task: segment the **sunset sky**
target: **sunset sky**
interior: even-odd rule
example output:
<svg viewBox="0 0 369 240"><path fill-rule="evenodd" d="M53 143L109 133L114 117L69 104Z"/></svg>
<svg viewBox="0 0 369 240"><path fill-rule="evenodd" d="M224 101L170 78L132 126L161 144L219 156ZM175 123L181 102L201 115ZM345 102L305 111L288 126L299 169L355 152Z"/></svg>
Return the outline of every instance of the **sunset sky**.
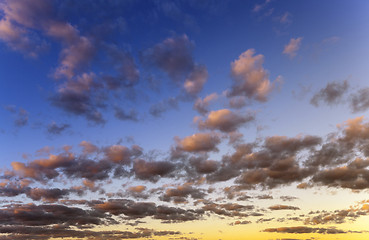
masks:
<svg viewBox="0 0 369 240"><path fill-rule="evenodd" d="M86 239L93 240L144 239L221 240L264 240L369 239L369 1L361 0L259 0L255 1L217 0L0 0L0 240Z"/></svg>

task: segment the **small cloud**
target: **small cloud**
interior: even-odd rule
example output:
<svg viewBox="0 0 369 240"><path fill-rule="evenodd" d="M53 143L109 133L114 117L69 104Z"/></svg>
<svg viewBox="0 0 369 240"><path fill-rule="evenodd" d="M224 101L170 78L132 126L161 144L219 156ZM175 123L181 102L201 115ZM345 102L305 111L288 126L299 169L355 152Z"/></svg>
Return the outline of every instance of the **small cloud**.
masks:
<svg viewBox="0 0 369 240"><path fill-rule="evenodd" d="M115 117L120 120L124 121L128 120L136 122L138 121L138 115L136 111L132 109L128 112L119 107L115 107Z"/></svg>
<svg viewBox="0 0 369 240"><path fill-rule="evenodd" d="M3 107L5 108L4 109L10 112L14 115L15 115L15 119L14 122L15 126L19 127L23 127L23 126L27 125L29 118L29 114L25 109L21 108L20 107L17 114L17 107L14 105L7 105Z"/></svg>
<svg viewBox="0 0 369 240"><path fill-rule="evenodd" d="M289 43L284 47L283 54L287 55L291 58L293 58L297 55L297 51L298 51L301 45L302 39L304 38L300 37L297 37L299 38L291 38Z"/></svg>
<svg viewBox="0 0 369 240"><path fill-rule="evenodd" d="M288 12L285 12L281 17L280 15L279 22L283 24L288 24L292 23L291 17L293 16Z"/></svg>
<svg viewBox="0 0 369 240"><path fill-rule="evenodd" d="M321 89L319 92L315 93L311 100L310 99L310 103L316 107L318 107L321 101L329 105L339 104L341 100L344 95L348 90L349 89L349 85L347 80L346 80L342 82L331 82L327 84L325 88Z"/></svg>
<svg viewBox="0 0 369 240"><path fill-rule="evenodd" d="M70 128L70 125L68 124L63 123L58 125L56 122L54 122L50 123L47 127L47 132L50 134L54 135L58 135L65 131L66 129Z"/></svg>

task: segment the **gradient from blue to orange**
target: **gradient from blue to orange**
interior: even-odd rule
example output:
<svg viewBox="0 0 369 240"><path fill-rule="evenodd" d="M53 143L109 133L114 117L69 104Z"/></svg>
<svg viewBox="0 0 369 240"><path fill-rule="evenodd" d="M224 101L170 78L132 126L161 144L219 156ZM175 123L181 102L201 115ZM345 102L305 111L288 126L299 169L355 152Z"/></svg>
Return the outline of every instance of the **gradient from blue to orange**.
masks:
<svg viewBox="0 0 369 240"><path fill-rule="evenodd" d="M2 171L0 196L3 200L0 219L4 239L42 237L8 230L21 224L30 228L37 226L48 232L60 227L66 232L54 232L50 236L74 238L76 229L82 232L86 226L59 219L52 226L41 222L33 225L21 220L8 223L5 216L23 204L67 205L67 200L86 200L85 205L74 205L84 210L98 211L101 221L115 220L109 227L101 223L88 225L89 229L110 230L124 229L141 234L134 237L205 239L305 239L366 239L369 209L366 204L369 182L367 145L369 128L367 116L369 107L368 87L369 25L369 3L365 1L168 1L91 1L5 0L0 3L0 138ZM127 199L139 204L179 208L194 219L184 220L177 215L160 215L149 212L131 215L123 209L132 207ZM235 152L241 151L247 146L253 150L243 152L244 165L236 167L231 162ZM86 160L98 163L92 175L76 169ZM113 239L112 235L107 236L84 235L95 239ZM110 208L112 203L118 204L119 215ZM271 206L282 205L286 209L274 210ZM324 145L338 149L325 152ZM141 190L131 190L135 186L146 186ZM133 226L135 220L144 221ZM242 201L236 198L248 195ZM237 197L229 197L229 191Z"/></svg>

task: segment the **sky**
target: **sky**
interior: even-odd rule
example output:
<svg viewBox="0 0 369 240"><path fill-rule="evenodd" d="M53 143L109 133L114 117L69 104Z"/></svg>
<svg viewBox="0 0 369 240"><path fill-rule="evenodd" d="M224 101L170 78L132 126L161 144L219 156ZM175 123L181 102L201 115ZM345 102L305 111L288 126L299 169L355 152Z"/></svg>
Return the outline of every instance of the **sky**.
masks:
<svg viewBox="0 0 369 240"><path fill-rule="evenodd" d="M63 239L110 240L126 239L239 240L243 239L264 240L368 239L369 209L369 67L369 2L364 0L300 0L257 0L253 1L223 0L160 0L135 1L131 0L0 0L0 240L28 239L32 240Z"/></svg>

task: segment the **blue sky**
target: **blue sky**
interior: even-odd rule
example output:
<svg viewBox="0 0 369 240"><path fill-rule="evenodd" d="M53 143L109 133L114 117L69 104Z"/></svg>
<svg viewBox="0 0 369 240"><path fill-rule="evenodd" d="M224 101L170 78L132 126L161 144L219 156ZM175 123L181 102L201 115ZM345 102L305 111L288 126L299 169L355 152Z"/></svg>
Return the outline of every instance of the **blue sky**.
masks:
<svg viewBox="0 0 369 240"><path fill-rule="evenodd" d="M128 198L137 203L173 204L182 207L185 202L193 204L200 199L209 211L210 202L220 204L225 202L226 188L253 191L256 195L265 191L275 196L303 183L308 185L309 189L298 187L301 196L313 198L314 190L319 191L323 188L333 189L348 198L356 191L355 201L361 201L369 186L366 149L368 122L369 96L368 79L369 5L368 1L276 1L114 1L0 0L0 127L2 199L12 201L58 204L66 200L104 198L104 204L114 202L120 196L120 204L128 204L118 192L137 192ZM68 167L74 164L76 169L87 160L95 162L100 167L95 178ZM257 159L257 165L237 166L230 162L238 151L249 163ZM170 186L191 192L179 197L174 195L165 200L158 189L170 195ZM266 232L279 232L267 226L255 233L255 239L270 239ZM335 172L351 170L352 178L332 178ZM144 227L163 226L147 214ZM68 191L55 198L48 198L49 189ZM263 163L266 152L279 161L272 164ZM219 203L211 193L213 188L225 196ZM255 207L262 212L266 207L261 199L255 201ZM89 204L82 209L101 210L102 206ZM316 163L314 159L329 155L331 159ZM269 176L259 180L251 179L262 172ZM324 200L335 199L328 191L324 190ZM136 195L151 191L149 200ZM38 198L31 194L40 190L45 196ZM134 185L145 186L145 190L131 190ZM18 185L16 195L5 194ZM332 147L338 151L336 155L325 151ZM358 158L365 162L353 170ZM294 225L286 220L292 226L308 225L306 220ZM3 205L1 211L5 212L13 208ZM211 233L204 233L204 239L212 239ZM73 195L78 186L84 193ZM27 186L18 187L19 182L28 182ZM200 239L201 231L196 229L196 237ZM104 215L116 214L105 209ZM230 234L223 239L237 239ZM340 229L337 220L332 226ZM63 180L69 183L63 188ZM247 153L246 146L253 148ZM289 174L296 178L286 179ZM7 237L14 237L10 231Z"/></svg>

